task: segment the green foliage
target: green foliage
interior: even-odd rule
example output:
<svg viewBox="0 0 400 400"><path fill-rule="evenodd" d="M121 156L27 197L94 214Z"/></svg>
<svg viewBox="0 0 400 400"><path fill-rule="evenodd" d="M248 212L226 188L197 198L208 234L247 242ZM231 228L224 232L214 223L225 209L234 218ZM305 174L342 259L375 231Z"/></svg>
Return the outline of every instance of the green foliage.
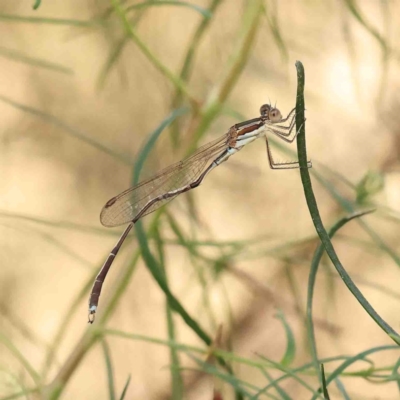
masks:
<svg viewBox="0 0 400 400"><path fill-rule="evenodd" d="M126 393L127 393L131 378L130 374L125 385L122 392L120 397L119 400L124 400Z"/></svg>
<svg viewBox="0 0 400 400"><path fill-rule="evenodd" d="M41 3L41 0L35 0L35 2L33 6L34 11L35 10L38 9Z"/></svg>
<svg viewBox="0 0 400 400"><path fill-rule="evenodd" d="M14 60L18 61L27 65L37 67L51 70L55 72L58 72L66 74L74 74L74 71L70 68L65 67L57 63L55 63L33 57L28 56L20 52L13 50L5 48L1 46L0 49L0 56Z"/></svg>
<svg viewBox="0 0 400 400"><path fill-rule="evenodd" d="M368 171L356 186L356 203L363 205L370 203L373 196L380 192L384 189L384 175L378 171Z"/></svg>
<svg viewBox="0 0 400 400"><path fill-rule="evenodd" d="M277 319L278 317L281 321L284 328L287 341L287 346L284 354L280 362L280 364L284 367L289 367L292 363L294 360L296 352L296 345L295 338L293 332L284 315L280 310L277 314Z"/></svg>
<svg viewBox="0 0 400 400"><path fill-rule="evenodd" d="M324 397L326 400L330 400L329 394L327 388L326 382L324 369L324 365L322 364L321 364L321 373L322 385L322 389L324 396Z"/></svg>

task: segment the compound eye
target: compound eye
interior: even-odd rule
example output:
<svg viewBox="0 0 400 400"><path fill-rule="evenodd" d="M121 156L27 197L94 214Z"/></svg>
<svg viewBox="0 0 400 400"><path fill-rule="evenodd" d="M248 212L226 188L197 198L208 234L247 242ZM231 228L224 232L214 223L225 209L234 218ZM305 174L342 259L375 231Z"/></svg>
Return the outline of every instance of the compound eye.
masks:
<svg viewBox="0 0 400 400"><path fill-rule="evenodd" d="M278 122L282 120L282 116L279 110L277 109L272 109L269 114L269 119L270 117L271 122Z"/></svg>
<svg viewBox="0 0 400 400"><path fill-rule="evenodd" d="M265 104L261 106L260 111L260 115L262 116L266 116L268 117L270 109L271 109L270 105L266 104Z"/></svg>

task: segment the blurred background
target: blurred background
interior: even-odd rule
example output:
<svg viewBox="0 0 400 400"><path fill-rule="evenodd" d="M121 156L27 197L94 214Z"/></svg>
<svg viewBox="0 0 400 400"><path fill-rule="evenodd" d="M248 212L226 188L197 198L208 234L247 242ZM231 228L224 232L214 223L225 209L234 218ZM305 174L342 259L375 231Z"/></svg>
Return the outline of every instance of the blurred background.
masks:
<svg viewBox="0 0 400 400"><path fill-rule="evenodd" d="M353 221L340 230L332 241L344 266L375 309L395 330L399 329L400 195L399 1L228 0L156 1L45 0L33 11L34 1L0 1L0 308L0 398L49 398L80 399L119 398L130 376L126 399L218 399L233 399L238 385L201 370L209 349L181 317L171 311L162 292L143 261L135 232L126 241L105 282L95 325L87 325L87 301L94 277L124 228L104 229L98 219L105 201L131 186L137 158L148 141L157 137L141 172L142 179L185 157L189 151L222 135L235 123L259 116L260 105L272 102L286 115L296 105L296 59L305 65L306 134L314 191L326 228L354 211L375 208L375 213ZM164 272L170 288L188 312L214 341L214 347L230 352L233 371L252 395L283 373L275 366L265 367L267 359L281 364L283 355L291 356L290 369L305 365L311 361L305 318L308 272L318 241L304 198L298 170L270 171L264 143L259 139L212 172L198 189L182 196L142 220L150 250ZM375 347L394 344L356 302L324 255L314 291L314 325L319 358L351 356ZM351 399L398 399L397 383L376 384L393 370L399 352L386 349L351 367L348 372L361 372L340 379ZM312 398L311 390L291 377L279 383L290 398ZM275 161L296 161L296 148L271 137ZM310 370L298 374L314 391L318 388L317 372ZM382 374L369 380L362 377L373 361ZM255 398L286 398L274 389ZM331 398L343 398L339 386L329 385ZM195 346L201 353L184 346L174 353L172 342ZM338 366L338 360L324 363L327 374Z"/></svg>

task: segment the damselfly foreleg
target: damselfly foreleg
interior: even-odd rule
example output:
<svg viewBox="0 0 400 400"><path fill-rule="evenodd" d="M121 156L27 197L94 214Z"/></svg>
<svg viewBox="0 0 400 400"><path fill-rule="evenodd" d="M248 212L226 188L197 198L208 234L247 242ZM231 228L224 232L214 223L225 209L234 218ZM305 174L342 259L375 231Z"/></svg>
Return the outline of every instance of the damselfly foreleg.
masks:
<svg viewBox="0 0 400 400"><path fill-rule="evenodd" d="M295 135L291 138L289 138L292 132L290 130L287 134L282 132L274 127L268 127L269 132L270 131L286 142L291 143L295 140L302 127L304 123L303 121L303 123L297 131L295 131ZM291 128L292 131L294 127L294 123L293 126Z"/></svg>
<svg viewBox="0 0 400 400"><path fill-rule="evenodd" d="M290 112L285 119L281 119L281 120L277 122L282 123L284 123L290 119L290 123L289 126L291 125L295 117L295 113L296 109L294 107ZM279 125L275 125L283 129L288 129L290 128L284 125L282 126Z"/></svg>
<svg viewBox="0 0 400 400"><path fill-rule="evenodd" d="M286 125L279 125L275 124L273 125L276 130L280 131L281 135L284 136L290 136L291 133L295 125L295 114L293 114L293 115L288 126ZM286 121L288 118L284 120ZM280 121L278 122L282 122L284 121ZM282 132L283 131L285 132Z"/></svg>

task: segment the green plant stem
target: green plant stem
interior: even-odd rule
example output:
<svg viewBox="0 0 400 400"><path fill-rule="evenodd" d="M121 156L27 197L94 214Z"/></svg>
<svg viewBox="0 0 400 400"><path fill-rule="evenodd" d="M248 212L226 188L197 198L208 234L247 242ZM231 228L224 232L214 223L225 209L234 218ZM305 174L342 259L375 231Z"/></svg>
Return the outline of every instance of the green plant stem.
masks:
<svg viewBox="0 0 400 400"><path fill-rule="evenodd" d="M139 37L134 29L131 25L125 13L120 4L119 0L111 0L112 5L115 11L120 17L127 35L132 39L147 58L155 68L159 70L163 75L167 77L172 84L187 97L191 104L193 108L198 109L198 102L190 92L183 81L173 73L156 57Z"/></svg>
<svg viewBox="0 0 400 400"><path fill-rule="evenodd" d="M58 63L51 62L44 59L41 59L36 57L32 57L15 50L10 49L0 46L0 56L35 67L37 67L51 70L55 72L59 72L71 75L75 74L74 73L73 69L64 66Z"/></svg>
<svg viewBox="0 0 400 400"><path fill-rule="evenodd" d="M193 36L193 37L189 44L180 74L181 79L186 82L190 76L196 51L197 50L203 35L210 23L212 19L204 17L201 21ZM213 15L220 4L222 0L212 0L211 4L207 10L209 14Z"/></svg>
<svg viewBox="0 0 400 400"><path fill-rule="evenodd" d="M400 338L395 330L383 320L373 308L354 283L349 276L340 261L330 240L329 236L324 227L320 216L315 196L313 192L310 175L307 166L307 154L306 149L304 107L305 109L304 96L304 87L305 81L304 68L301 61L296 62L298 84L297 85L296 114L296 129L300 129L297 139L297 145L300 167L300 174L306 200L313 223L324 248L340 276L345 284L361 305L365 310L384 332L391 335L390 337L398 344L400 344Z"/></svg>
<svg viewBox="0 0 400 400"><path fill-rule="evenodd" d="M113 367L111 357L111 352L107 342L105 338L103 336L101 341L106 367L107 376L108 380L109 400L116 400L115 389L114 369Z"/></svg>
<svg viewBox="0 0 400 400"><path fill-rule="evenodd" d="M151 0L149 1L145 1L141 3L137 3L129 6L126 8L126 12L139 9L151 7L156 6L162 6L169 5L173 6L186 7L194 10L198 12L208 19L212 15L205 9L190 2L184 2L173 0Z"/></svg>
<svg viewBox="0 0 400 400"><path fill-rule="evenodd" d="M171 376L171 399L182 399L184 391L184 386L181 372L181 366L179 354L175 348L171 347L170 350ZM157 226L155 233L155 239L158 256L158 261L167 284L169 284L167 272L165 266L165 258L164 249L165 251L164 241L160 231L160 226ZM166 317L168 336L168 340L172 341L176 341L176 333L175 324L173 316L173 311L167 300L166 303Z"/></svg>
<svg viewBox="0 0 400 400"><path fill-rule="evenodd" d="M88 136L69 125L60 119L50 114L45 112L23 104L15 101L11 99L0 94L0 100L24 112L28 113L41 119L46 122L51 124L56 127L61 129L70 136L75 138L95 148L100 151L105 153L128 165L131 164L131 157L127 154L119 153L112 150L89 136Z"/></svg>
<svg viewBox="0 0 400 400"><path fill-rule="evenodd" d="M168 299L168 303L171 308L180 315L185 322L203 341L207 345L211 345L211 339L194 319L187 313L185 309L170 290L163 274L160 266L151 253L148 245L145 233L143 229L141 221L138 221L135 225L135 229L142 256L150 273L151 273L153 277Z"/></svg>
<svg viewBox="0 0 400 400"><path fill-rule="evenodd" d="M60 324L55 335L50 349L47 353L45 359L43 369L41 375L44 382L47 376L56 356L57 351L66 333L74 315L82 303L82 301L87 295L93 285L94 280L98 272L96 269L91 275L79 292L71 304L64 318L61 319L62 322Z"/></svg>
<svg viewBox="0 0 400 400"><path fill-rule="evenodd" d="M247 6L243 16L243 24L240 35L240 38L220 82L215 85L208 98L201 112L202 116L200 123L195 132L191 147L189 148L188 153L193 152L196 148L201 137L211 124L220 111L240 76L248 60L254 43L262 14L263 4L262 0L255 0L247 3Z"/></svg>
<svg viewBox="0 0 400 400"><path fill-rule="evenodd" d="M208 18L204 16L198 26L192 38L189 43L184 60L180 73L180 78L183 82L187 83L190 77L196 53L202 38L213 18ZM181 106L183 101L183 94L177 87L176 89L172 103L172 108L175 109ZM175 146L177 145L179 138L179 134L178 123L176 120L171 126L171 137L172 141ZM211 3L207 10L210 15L214 15L215 12L218 6L221 4L222 0L211 0Z"/></svg>
<svg viewBox="0 0 400 400"><path fill-rule="evenodd" d="M312 310L313 298L316 276L320 262L324 253L324 247L322 243L316 248L311 265L308 283L307 305L306 316L306 320L311 354L313 361L315 370L319 372L320 365L320 361L318 360L318 356L315 335ZM358 212L341 218L338 222L333 225L328 234L331 239L338 230L353 219L358 218L374 211L375 210L366 210L368 211ZM320 379L320 388L322 386L322 380ZM320 374L317 374L319 378L321 377Z"/></svg>
<svg viewBox="0 0 400 400"><path fill-rule="evenodd" d="M384 52L388 52L388 47L387 43L385 39L365 18L361 13L358 7L356 0L343 0L348 9L358 22L375 38L381 47Z"/></svg>
<svg viewBox="0 0 400 400"><path fill-rule="evenodd" d="M85 27L89 28L103 25L105 21L99 20L88 20L88 21L69 19L52 18L34 17L28 17L17 15L10 14L6 14L0 13L0 21L9 22L41 24L65 25L85 28Z"/></svg>
<svg viewBox="0 0 400 400"><path fill-rule="evenodd" d="M107 321L108 320L125 290L135 269L140 256L140 250L136 250L131 261L123 269L116 283L111 297L105 299L102 309L103 310L96 322L96 329L89 326L77 344L72 352L64 363L60 368L58 373L51 383L45 388L44 399L54 400L59 398L65 388L67 383L85 355L97 341L101 337L101 333ZM157 212L152 221L149 231L150 236L158 223L161 213Z"/></svg>
<svg viewBox="0 0 400 400"><path fill-rule="evenodd" d="M76 369L88 351L97 340L99 336L95 335L93 330L87 329L78 342L73 351L67 359L60 369L58 373L51 383L46 387L43 393L43 399L48 399L54 400L59 398L65 388L68 381L72 374Z"/></svg>
<svg viewBox="0 0 400 400"><path fill-rule="evenodd" d="M149 271L167 298L169 307L179 314L189 328L190 327L206 345L210 346L212 342L210 338L197 322L194 318L192 318L179 301L171 292L165 278L165 276L159 264L152 254L149 248L145 232L144 232L141 221L138 221L135 225L135 230L143 259ZM223 358L217 357L218 362L231 374L233 374L231 367L227 364ZM241 400L242 398L240 391L236 391L236 399Z"/></svg>
<svg viewBox="0 0 400 400"><path fill-rule="evenodd" d="M2 343L13 355L20 363L25 369L28 373L37 386L40 386L40 378L37 372L36 371L25 356L14 344L8 337L2 334L0 334L0 343Z"/></svg>
<svg viewBox="0 0 400 400"><path fill-rule="evenodd" d="M125 47L130 40L130 36L125 33L118 41L113 47L108 57L106 62L100 71L96 86L99 90L102 88L111 70L120 58ZM130 21L132 28L135 28L147 11L147 9L143 9L136 12L134 17ZM114 10L111 5L105 12L102 17L104 19L108 19L112 14Z"/></svg>

